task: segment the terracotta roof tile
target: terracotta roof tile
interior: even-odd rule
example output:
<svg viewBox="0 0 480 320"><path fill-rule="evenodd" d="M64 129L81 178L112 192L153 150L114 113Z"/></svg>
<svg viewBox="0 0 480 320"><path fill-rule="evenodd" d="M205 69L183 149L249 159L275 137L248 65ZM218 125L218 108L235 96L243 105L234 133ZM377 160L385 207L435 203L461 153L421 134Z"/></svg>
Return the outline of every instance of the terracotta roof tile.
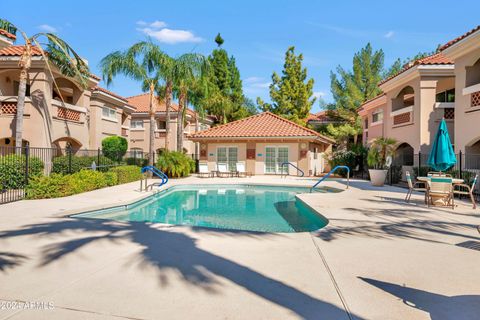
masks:
<svg viewBox="0 0 480 320"><path fill-rule="evenodd" d="M359 107L358 111L360 111L365 108L368 107L377 107L386 103L386 97L385 93L381 93L375 97L366 101Z"/></svg>
<svg viewBox="0 0 480 320"><path fill-rule="evenodd" d="M0 49L0 56L21 56L24 50L24 46L22 45L15 45L13 46L9 46L2 49ZM41 52L36 46L32 46L32 55L37 56L41 56Z"/></svg>
<svg viewBox="0 0 480 320"><path fill-rule="evenodd" d="M149 94L147 93L142 94L126 98L129 104L135 107L137 112L149 112ZM165 104L163 100L157 100L157 105L156 112L166 112L166 108ZM171 107L171 111L178 112L178 105L172 102ZM196 112L188 108L187 113L193 116L196 116Z"/></svg>
<svg viewBox="0 0 480 320"><path fill-rule="evenodd" d="M466 38L472 34L480 30L480 25L476 27L462 35L448 42L439 48L442 51L449 47Z"/></svg>
<svg viewBox="0 0 480 320"><path fill-rule="evenodd" d="M402 68L399 72L389 77L388 77L380 82L379 85L383 84L387 82L406 71L418 65L448 65L453 64L453 61L448 58L441 53L436 53L429 56L419 59L409 63Z"/></svg>
<svg viewBox="0 0 480 320"><path fill-rule="evenodd" d="M10 39L15 40L16 40L16 35L10 33L3 29L0 29L0 35L2 35Z"/></svg>
<svg viewBox="0 0 480 320"><path fill-rule="evenodd" d="M323 136L313 130L306 128L272 113L268 112L264 112L259 114L208 129L194 134L189 137L194 138L244 138L267 137L303 137L322 138L327 141L334 143L331 139Z"/></svg>
<svg viewBox="0 0 480 320"><path fill-rule="evenodd" d="M128 102L127 98L121 96L106 89L99 86L95 86L97 87L92 88L92 92L97 91L99 91L107 94L112 96L125 102Z"/></svg>

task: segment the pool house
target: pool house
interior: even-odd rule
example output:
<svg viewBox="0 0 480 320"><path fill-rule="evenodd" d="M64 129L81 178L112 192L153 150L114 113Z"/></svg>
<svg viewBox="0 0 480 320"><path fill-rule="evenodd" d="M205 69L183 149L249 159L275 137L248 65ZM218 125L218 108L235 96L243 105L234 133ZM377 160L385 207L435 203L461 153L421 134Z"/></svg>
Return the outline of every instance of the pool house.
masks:
<svg viewBox="0 0 480 320"><path fill-rule="evenodd" d="M218 163L227 163L230 171L235 171L237 163L244 163L246 171L255 175L288 173L292 175L300 174L300 170L307 176L319 175L329 169L326 161L325 152L331 152L333 140L316 132L269 112L264 112L250 117L218 126L190 135L190 140L200 143L200 163L207 163L209 171L216 171ZM291 165L282 165L288 161Z"/></svg>

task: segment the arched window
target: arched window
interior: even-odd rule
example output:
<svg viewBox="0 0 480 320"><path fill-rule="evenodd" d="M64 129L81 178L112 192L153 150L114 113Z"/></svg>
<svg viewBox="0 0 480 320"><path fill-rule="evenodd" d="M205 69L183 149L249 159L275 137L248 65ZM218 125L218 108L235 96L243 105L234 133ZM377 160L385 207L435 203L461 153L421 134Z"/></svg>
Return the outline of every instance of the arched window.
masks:
<svg viewBox="0 0 480 320"><path fill-rule="evenodd" d="M466 87L469 87L480 83L480 59L478 59L473 66L470 66L466 67Z"/></svg>
<svg viewBox="0 0 480 320"><path fill-rule="evenodd" d="M409 107L414 105L414 90L411 86L407 86L400 91L396 98L392 99L392 111L396 111L405 108Z"/></svg>

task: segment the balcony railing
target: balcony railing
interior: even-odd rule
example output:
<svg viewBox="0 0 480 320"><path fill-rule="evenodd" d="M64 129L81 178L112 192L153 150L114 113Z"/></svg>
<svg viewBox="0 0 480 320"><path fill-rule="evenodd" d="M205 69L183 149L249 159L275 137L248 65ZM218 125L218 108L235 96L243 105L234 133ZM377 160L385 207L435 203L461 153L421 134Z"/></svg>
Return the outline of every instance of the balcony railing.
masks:
<svg viewBox="0 0 480 320"><path fill-rule="evenodd" d="M393 126L398 126L402 125L411 124L413 121L413 106L409 106L391 112L391 116L393 119Z"/></svg>
<svg viewBox="0 0 480 320"><path fill-rule="evenodd" d="M473 92L471 95L471 107L480 107L480 91L476 91L478 92Z"/></svg>
<svg viewBox="0 0 480 320"><path fill-rule="evenodd" d="M15 115L17 112L17 103L16 101L14 102L0 102L0 114L3 115Z"/></svg>

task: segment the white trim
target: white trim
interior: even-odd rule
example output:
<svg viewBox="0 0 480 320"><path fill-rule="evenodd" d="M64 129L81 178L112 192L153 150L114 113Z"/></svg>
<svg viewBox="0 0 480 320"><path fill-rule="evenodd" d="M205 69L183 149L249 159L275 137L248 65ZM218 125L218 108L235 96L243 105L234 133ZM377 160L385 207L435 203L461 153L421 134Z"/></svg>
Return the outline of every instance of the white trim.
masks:
<svg viewBox="0 0 480 320"><path fill-rule="evenodd" d="M455 102L436 102L434 107L438 109L454 108L455 106Z"/></svg>
<svg viewBox="0 0 480 320"><path fill-rule="evenodd" d="M114 123L118 123L118 119L110 118L104 116L103 115L101 119L105 121L113 122Z"/></svg>
<svg viewBox="0 0 480 320"><path fill-rule="evenodd" d="M130 131L145 131L145 128L130 128Z"/></svg>
<svg viewBox="0 0 480 320"><path fill-rule="evenodd" d="M95 90L93 90L92 94L99 94L99 95L107 97L118 102L120 102L120 104L125 105L126 101L126 100L121 99L114 96L110 94L97 89Z"/></svg>
<svg viewBox="0 0 480 320"><path fill-rule="evenodd" d="M265 145L264 149L263 164L263 173L266 174L277 174L280 172L277 172L277 168L276 166L275 168L275 172L273 173L267 173L266 170L266 149L269 148L274 148L275 150L275 162L277 167L277 162L276 164L278 157L278 148L287 148L287 162L290 162L290 148L288 145L280 144L276 144L274 145ZM292 163L296 166L298 166L298 157L296 162ZM289 175L290 170L290 166L287 166L287 171Z"/></svg>
<svg viewBox="0 0 480 320"><path fill-rule="evenodd" d="M412 112L413 110L413 105L407 107L405 107L395 111L392 111L390 114L391 117L402 114Z"/></svg>
<svg viewBox="0 0 480 320"><path fill-rule="evenodd" d="M467 87L466 87L462 90L462 94L465 95L472 94L472 93L480 91L480 83L474 85Z"/></svg>

